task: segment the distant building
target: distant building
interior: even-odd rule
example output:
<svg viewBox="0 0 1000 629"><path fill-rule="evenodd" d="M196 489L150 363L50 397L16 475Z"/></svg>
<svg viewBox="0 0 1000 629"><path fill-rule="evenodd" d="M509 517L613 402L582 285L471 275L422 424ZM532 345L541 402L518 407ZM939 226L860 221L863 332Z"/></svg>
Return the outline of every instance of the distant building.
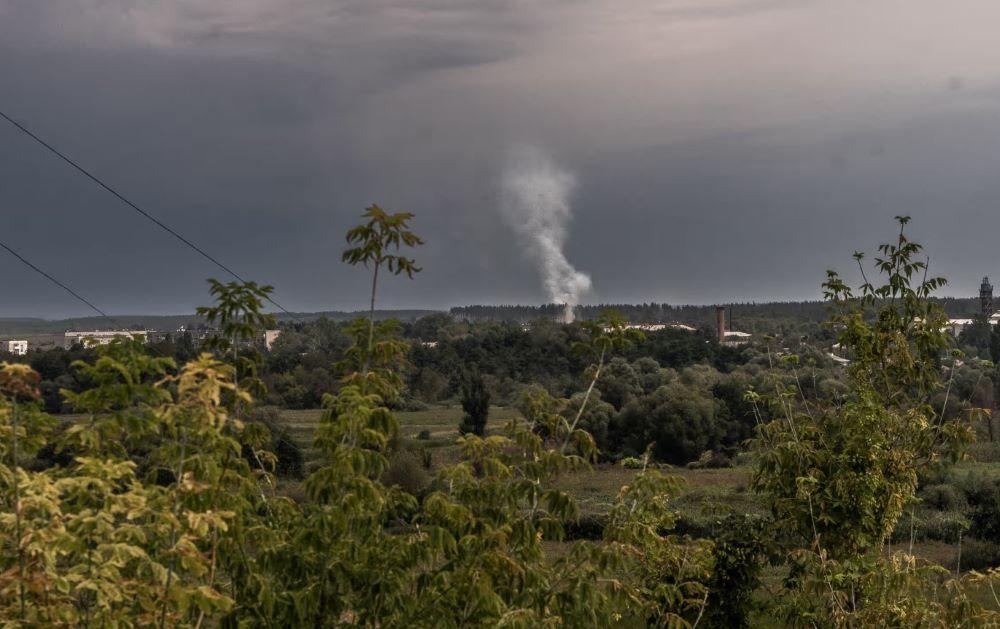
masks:
<svg viewBox="0 0 1000 629"><path fill-rule="evenodd" d="M27 354L28 350L28 340L4 340L0 342L0 350L18 356L23 356Z"/></svg>
<svg viewBox="0 0 1000 629"><path fill-rule="evenodd" d="M730 346L734 346L743 345L749 342L752 335L749 333L736 331L727 329L726 322L726 308L723 306L716 306L716 330L717 338L720 344Z"/></svg>
<svg viewBox="0 0 1000 629"><path fill-rule="evenodd" d="M965 329L973 324L976 320L969 318L955 318L953 319L949 319L948 323L945 327L946 330L951 332L957 338ZM1000 323L1000 312L996 312L988 318L989 325L993 326Z"/></svg>
<svg viewBox="0 0 1000 629"><path fill-rule="evenodd" d="M849 365L851 361L848 359L837 355L829 351L826 356L839 366L845 366Z"/></svg>
<svg viewBox="0 0 1000 629"><path fill-rule="evenodd" d="M625 325L626 329L635 329L650 332L659 331L668 327L668 324L660 323L639 323L633 324L632 323Z"/></svg>
<svg viewBox="0 0 1000 629"><path fill-rule="evenodd" d="M264 331L264 343L267 350L270 351L274 342L281 336L282 330L278 329L272 329Z"/></svg>
<svg viewBox="0 0 1000 629"><path fill-rule="evenodd" d="M698 330L695 327L681 323L667 324L668 328L680 330L688 332L694 332Z"/></svg>
<svg viewBox="0 0 1000 629"><path fill-rule="evenodd" d="M646 332L655 332L667 329L673 329L690 332L695 332L696 328L682 323L678 323L630 323L625 326L626 329L634 329Z"/></svg>
<svg viewBox="0 0 1000 629"><path fill-rule="evenodd" d="M993 287L990 282L988 277L984 275L980 289L980 296L981 314L988 315L993 312Z"/></svg>
<svg viewBox="0 0 1000 629"><path fill-rule="evenodd" d="M85 347L92 347L109 344L116 338L121 338L136 339L140 337L146 342L157 332L144 330L136 331L119 330L117 331L86 331L82 332L68 331L64 333L64 347L68 349L77 344L81 344Z"/></svg>
<svg viewBox="0 0 1000 629"><path fill-rule="evenodd" d="M958 337L964 329L973 324L973 319L967 318L953 318L955 319L950 319L946 328L953 336Z"/></svg>
<svg viewBox="0 0 1000 629"><path fill-rule="evenodd" d="M724 339L720 342L724 345L732 346L743 345L749 342L752 336L752 334L744 332L728 330L724 332Z"/></svg>
<svg viewBox="0 0 1000 629"><path fill-rule="evenodd" d="M980 307L980 315L986 317L989 325L994 326L1000 323L1000 311L994 311L993 292L993 287L989 280L988 276L983 276L979 291ZM953 336L957 337L967 328L974 324L977 319L971 318L950 318L944 329L950 332Z"/></svg>

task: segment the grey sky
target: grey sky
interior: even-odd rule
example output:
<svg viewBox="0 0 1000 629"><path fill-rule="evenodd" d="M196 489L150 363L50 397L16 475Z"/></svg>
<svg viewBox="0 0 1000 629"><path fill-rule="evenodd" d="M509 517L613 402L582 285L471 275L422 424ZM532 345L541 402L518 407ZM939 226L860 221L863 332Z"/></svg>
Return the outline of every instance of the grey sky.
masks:
<svg viewBox="0 0 1000 629"><path fill-rule="evenodd" d="M367 277L339 264L344 232L368 203L416 213L415 228L429 243L415 254L426 270L414 281L387 283L380 302L387 307L442 307L467 303L544 301L541 275L498 208L501 168L511 147L531 142L576 176L567 256L594 279L587 301L666 301L674 303L816 298L827 267L850 271L850 253L891 236L893 214L912 214L914 236L928 246L934 270L950 278L949 294L973 294L983 273L1000 276L1000 212L1000 42L994 30L1000 11L995 2L743 0L606 1L329 0L0 0L0 106L247 277L276 285L278 301L295 310L362 308ZM121 313L185 312L206 301L204 278L221 273L8 127L0 125L0 229L3 239L109 311ZM0 316L86 315L84 308L3 254L0 258Z"/></svg>

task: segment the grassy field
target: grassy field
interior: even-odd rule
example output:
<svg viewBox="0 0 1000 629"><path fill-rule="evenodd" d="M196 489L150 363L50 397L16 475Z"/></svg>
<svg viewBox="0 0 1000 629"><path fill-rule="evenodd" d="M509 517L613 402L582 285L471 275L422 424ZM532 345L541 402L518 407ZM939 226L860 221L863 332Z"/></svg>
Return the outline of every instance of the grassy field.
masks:
<svg viewBox="0 0 1000 629"><path fill-rule="evenodd" d="M667 472L684 480L680 494L673 503L676 510L686 521L695 522L710 520L729 512L746 513L762 513L760 500L747 490L751 471L746 466L722 469L701 469L671 468ZM396 413L400 424L400 435L406 446L424 448L431 453L432 467L429 474L434 474L440 466L458 462L461 453L456 443L462 412L458 405L450 407L441 406L422 411ZM608 512L621 488L630 482L636 471L609 464L601 464L584 471L564 476L556 482L576 499L582 516L599 516ZM319 454L312 446L312 436L322 414L318 409L297 411L284 411L282 416L292 436L303 449L307 469L317 461ZM493 406L490 411L488 432L499 432L509 420L518 416L517 410L507 407Z"/></svg>
<svg viewBox="0 0 1000 629"><path fill-rule="evenodd" d="M749 514L763 514L767 510L761 499L748 489L752 470L747 465L722 469L689 469L681 467L668 468L667 473L681 477L684 481L680 494L673 500L673 507L681 518L687 522L710 523L728 513ZM460 452L456 443L462 412L458 405L434 407L428 410L396 413L400 424L400 436L408 446L423 448L431 452L432 474L441 466L458 461ZM560 478L557 482L576 499L583 516L598 516L607 512L621 487L630 481L636 472L614 465L602 465ZM281 414L293 437L303 449L307 469L317 461L318 454L312 446L313 433L321 418L321 410L287 410ZM954 566L958 551L958 544L938 541L922 541L914 545L914 552L925 559L950 567ZM948 474L954 478L970 476L991 479L1000 478L1000 463L988 463L969 460L954 466ZM491 407L489 423L490 432L498 432L511 419L517 416L517 411L510 407Z"/></svg>

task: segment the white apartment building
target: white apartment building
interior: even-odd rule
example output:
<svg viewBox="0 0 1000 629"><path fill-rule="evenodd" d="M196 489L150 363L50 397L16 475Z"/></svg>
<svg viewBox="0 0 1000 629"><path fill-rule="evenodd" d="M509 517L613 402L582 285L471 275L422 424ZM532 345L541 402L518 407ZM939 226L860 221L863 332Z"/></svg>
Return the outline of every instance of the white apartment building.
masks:
<svg viewBox="0 0 1000 629"><path fill-rule="evenodd" d="M0 350L18 356L23 356L27 354L28 350L28 340L4 340L0 342Z"/></svg>
<svg viewBox="0 0 1000 629"><path fill-rule="evenodd" d="M64 337L64 346L67 350L77 343L81 344L85 347L93 347L99 345L105 345L109 344L116 338L122 337L130 339L135 339L139 336L148 341L151 332L146 330L136 331L118 330L120 331L85 331L81 332L69 331L65 332Z"/></svg>
<svg viewBox="0 0 1000 629"><path fill-rule="evenodd" d="M282 330L278 329L270 329L264 331L264 343L268 351L270 351L274 342L281 336Z"/></svg>

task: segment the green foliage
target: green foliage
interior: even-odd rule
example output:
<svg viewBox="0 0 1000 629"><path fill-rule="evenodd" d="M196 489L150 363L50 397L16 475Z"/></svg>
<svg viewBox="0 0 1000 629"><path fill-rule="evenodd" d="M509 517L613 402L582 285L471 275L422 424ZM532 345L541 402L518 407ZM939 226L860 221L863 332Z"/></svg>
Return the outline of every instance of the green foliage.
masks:
<svg viewBox="0 0 1000 629"><path fill-rule="evenodd" d="M760 452L754 487L770 496L777 518L811 544L840 559L881 547L916 490L918 469L938 461L942 451L955 456L969 434L966 426L938 420L942 411L929 405L934 393L944 388L937 365L948 344L944 313L927 298L944 280L926 277L926 263L913 259L922 248L908 240L901 228L896 244L882 245L875 266L886 282L877 287L870 283L861 265L864 282L857 298L832 270L824 287L835 308L830 325L839 332L839 342L852 358L849 373L854 395L843 405L823 406L802 402L796 357L790 356L784 362L795 383L766 399L752 392L749 398L755 405L767 404L778 418L761 426L757 446ZM863 256L859 252L854 255L860 266Z"/></svg>
<svg viewBox="0 0 1000 629"><path fill-rule="evenodd" d="M461 396L460 400L464 414L458 430L462 435L470 433L479 436L485 436L491 396L481 375L477 372L472 372L465 377L461 389Z"/></svg>
<svg viewBox="0 0 1000 629"><path fill-rule="evenodd" d="M170 392L161 385L162 379L177 368L170 358L155 358L149 355L140 341L120 337L95 350L96 357L93 363L79 360L72 363L78 378L91 384L91 388L78 393L66 390L62 392L65 401L74 411L88 415L87 421L75 423L62 436L62 446L77 453L128 458L131 452L145 449L155 424L154 410L157 406L170 400Z"/></svg>
<svg viewBox="0 0 1000 629"><path fill-rule="evenodd" d="M862 626L908 624L951 626L956 620L983 622L996 617L969 599L960 580L947 581L945 598L937 594L938 569L918 565L911 555L899 554L887 557L882 551L908 505L915 499L919 472L946 459L954 459L971 436L968 426L945 419L950 385L941 380L941 355L950 347L942 309L928 298L945 280L927 277L927 263L916 259L922 248L906 238L903 230L909 218L899 216L900 230L895 244L882 245L874 267L885 283L876 286L868 279L860 252L855 254L864 281L857 295L831 270L823 287L834 308L830 324L852 361L849 370L851 395L840 403L828 404L804 396L798 356L784 356L771 396L748 392L748 400L758 409L768 409L773 420L761 422L756 442L757 464L752 486L767 496L778 525L798 538L798 548L791 549L792 577L783 602L789 622L807 625ZM945 391L941 407L931 406L936 393ZM996 575L981 578L991 583Z"/></svg>
<svg viewBox="0 0 1000 629"><path fill-rule="evenodd" d="M603 401L601 391L595 389L584 409L585 393L576 393L569 400L561 413L568 419L575 416L583 408L578 424L579 428L591 434L597 444L601 447L609 443L608 434L615 417L615 410L613 406Z"/></svg>
<svg viewBox="0 0 1000 629"><path fill-rule="evenodd" d="M420 271L413 260L390 252L397 251L403 246L413 247L423 244L422 240L408 228L408 223L414 216L410 213L387 214L377 204L367 207L362 216L367 220L362 224L349 230L346 236L347 242L355 246L345 251L342 256L343 261L352 265L360 264L377 268L384 264L389 272L397 275L403 273L410 277L415 273Z"/></svg>
<svg viewBox="0 0 1000 629"><path fill-rule="evenodd" d="M280 477L301 478L304 472L304 463L302 450L292 437L286 426L281 422L279 410L274 407L265 407L254 408L248 415L245 421L248 429L252 429L254 424L261 424L263 430L261 434L266 444L266 450L274 455L274 473ZM252 465L256 464L259 455L251 448L250 444L244 441L242 450L244 456Z"/></svg>
<svg viewBox="0 0 1000 629"><path fill-rule="evenodd" d="M802 626L983 626L1000 622L979 594L995 592L1000 573L956 576L883 547L903 530L902 514L948 538L974 533L984 539L966 543L970 565L991 566L999 490L994 482L968 482L959 493L940 475L920 493L929 506L954 508L953 512L915 506L918 482L960 451L969 431L962 422L989 387L990 367L941 359L949 344L941 329L942 312L927 299L940 280L926 280L918 248L901 235L876 261L886 285L863 285L857 297L832 273L825 286L836 308L829 326L853 361L842 377L820 351L746 348L734 373L711 357L712 340L694 335L683 346L654 341L661 355L670 347L707 362L673 371L634 351L641 336L613 312L575 327L541 322L528 332L495 326L485 332L441 318L424 331L455 356L503 355L505 339L528 339L524 369L537 357L561 369L566 400L537 385L523 388L517 416L489 434L474 420L458 441L460 456L431 475L430 442L413 451L400 436L393 409L411 401L405 376L431 368L429 361L412 370L400 322L374 320L374 300L379 268L410 275L420 269L398 251L421 242L408 228L409 214L388 215L373 206L364 225L349 231L345 261L373 268L370 316L339 327L317 322L312 341L297 327L269 360L296 367L283 393L323 397L324 414L313 441L320 458L303 482L298 501L277 491L275 473L286 474L302 454L281 452L287 434L271 408L252 409L248 390L264 363L238 347L271 322L260 312L270 287L212 282L218 305L201 311L223 330L217 356L202 354L178 366L126 340L89 352L74 367L65 402L82 417L59 425L41 411L43 378L25 365L0 366L0 616L11 626L375 627L430 626L747 626L754 611ZM671 503L682 482L650 466L651 455L708 466L727 459L751 422L758 425L753 486L770 505L774 520L716 516L700 530L712 540L679 535ZM585 515L565 487L565 476L589 469L599 456L595 435L643 455L621 459L629 479L606 514ZM485 371L466 386L467 414L484 417L492 391L513 395L517 360L506 357L508 373ZM788 578L759 598L763 565L773 552L788 562ZM429 397L455 393L454 373L435 363L425 383ZM306 367L295 358L316 341L330 361ZM479 359L453 361L462 370L477 370ZM328 377L306 380L316 369Z"/></svg>
<svg viewBox="0 0 1000 629"><path fill-rule="evenodd" d="M674 525L675 518L668 505L670 497L676 494L680 481L654 470L645 469L634 477L630 484L622 488L610 512L605 529L605 552L621 558L624 577L622 582L635 600L628 614L634 619L653 626L682 626L697 625L705 612L709 595L708 583L713 565L712 544L706 540L692 540L666 534Z"/></svg>
<svg viewBox="0 0 1000 629"><path fill-rule="evenodd" d="M701 453L716 446L722 435L720 404L708 393L680 382L673 382L629 403L616 418L612 429L613 439L619 443L624 452L640 453L649 445L653 446L652 453L657 459L676 464L682 464L697 459Z"/></svg>
<svg viewBox="0 0 1000 629"><path fill-rule="evenodd" d="M235 282L223 283L214 279L209 279L210 293L215 299L215 305L198 307L196 313L211 323L218 325L220 334L206 342L206 349L213 349L223 355L232 352L232 358L238 380L243 388L259 395L264 393L264 387L259 375L259 369L263 359L256 345L264 330L277 326L273 315L263 313L264 301L268 299L274 287L258 285L254 282Z"/></svg>
<svg viewBox="0 0 1000 629"><path fill-rule="evenodd" d="M905 553L896 553L888 557L881 555L867 555L836 561L815 553L800 551L793 556L795 562L793 586L787 590L787 597L776 610L788 626L919 626L926 627L993 626L1000 620L999 612L982 604L969 593L979 589L995 589L1000 574L992 570L984 574L973 572L961 578L947 578L947 571L943 567L922 565L912 556Z"/></svg>
<svg viewBox="0 0 1000 629"><path fill-rule="evenodd" d="M218 587L219 550L231 531L239 499L248 489L249 469L226 467L224 454L235 442L221 433L227 417L220 403L222 389L234 390L228 369L206 357L186 366L177 377L166 376L151 386L142 377L164 366L137 359L135 346L125 344L107 349L94 367L97 386L75 400L96 414L87 423L62 438L80 452L69 465L32 473L20 465L16 446L37 448L37 438L17 440L25 426L38 436L51 435L51 423L33 407L38 376L26 367L5 365L0 372L0 382L16 385L3 387L1 420L12 445L11 456L0 469L6 510L0 520L4 538L14 540L14 554L4 552L1 569L10 577L0 589L1 616L34 625L133 626L192 624L199 618L219 616L234 604ZM136 475L136 465L105 440L118 428L139 425L152 445L149 460L174 472L167 485L146 483Z"/></svg>
<svg viewBox="0 0 1000 629"><path fill-rule="evenodd" d="M372 268L372 281L367 342L364 346L367 355L360 371L366 373L374 350L373 346L375 335L375 303L379 271L384 266L391 273L395 275L405 274L412 279L413 275L421 270L413 260L397 253L403 246L414 247L423 244L422 239L409 229L409 222L414 216L410 213L387 214L378 206L373 204L366 209L362 216L366 219L364 223L348 230L346 238L349 245L354 245L343 252L342 261L352 265L361 265Z"/></svg>
<svg viewBox="0 0 1000 629"><path fill-rule="evenodd" d="M761 577L765 562L775 543L769 534L767 524L763 519L746 516L729 515L721 524L721 533L715 536L712 553L714 561L712 577L709 583L708 616L709 626L735 628L750 627L750 615L753 610L753 594L761 584Z"/></svg>
<svg viewBox="0 0 1000 629"><path fill-rule="evenodd" d="M627 327L627 321L621 314L611 310L605 310L593 321L584 321L580 325L586 334L585 340L573 343L573 351L579 355L595 361L591 365L590 370L592 374L590 381L567 433L567 440L563 445L563 450L568 443L569 435L572 435L587 409L587 404L600 377L606 361L613 351L625 351L636 342L641 342L646 336L639 330Z"/></svg>

